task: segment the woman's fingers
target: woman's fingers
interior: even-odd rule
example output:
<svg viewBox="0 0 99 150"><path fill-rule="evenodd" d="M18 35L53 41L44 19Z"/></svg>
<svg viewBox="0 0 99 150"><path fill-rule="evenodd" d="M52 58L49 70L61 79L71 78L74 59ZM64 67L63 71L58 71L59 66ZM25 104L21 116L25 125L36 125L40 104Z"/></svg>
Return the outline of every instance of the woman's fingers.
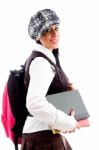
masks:
<svg viewBox="0 0 99 150"><path fill-rule="evenodd" d="M74 117L75 113L75 110L74 109L70 109L69 114L68 112L69 115Z"/></svg>
<svg viewBox="0 0 99 150"><path fill-rule="evenodd" d="M77 122L76 128L79 129L80 129L80 124Z"/></svg>
<svg viewBox="0 0 99 150"><path fill-rule="evenodd" d="M70 110L70 115L73 116L75 115L75 110L73 109Z"/></svg>

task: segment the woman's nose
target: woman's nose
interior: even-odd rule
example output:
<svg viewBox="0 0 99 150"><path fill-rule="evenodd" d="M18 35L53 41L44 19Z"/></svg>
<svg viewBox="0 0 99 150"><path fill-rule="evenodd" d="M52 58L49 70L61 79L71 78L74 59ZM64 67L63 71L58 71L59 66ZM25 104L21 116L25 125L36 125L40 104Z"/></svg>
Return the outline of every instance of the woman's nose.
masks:
<svg viewBox="0 0 99 150"><path fill-rule="evenodd" d="M58 31L54 30L52 32L53 36L57 36L58 35Z"/></svg>

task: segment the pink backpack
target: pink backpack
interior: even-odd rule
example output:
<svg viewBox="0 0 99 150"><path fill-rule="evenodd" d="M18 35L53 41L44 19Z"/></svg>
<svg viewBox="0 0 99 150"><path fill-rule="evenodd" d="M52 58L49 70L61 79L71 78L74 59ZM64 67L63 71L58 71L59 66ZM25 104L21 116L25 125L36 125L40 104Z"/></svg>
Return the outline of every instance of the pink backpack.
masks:
<svg viewBox="0 0 99 150"><path fill-rule="evenodd" d="M7 86L7 84L4 88L2 99L3 99L2 102L2 108L1 121L2 123L7 137L11 139L14 144L14 134L12 130L13 127L15 123L15 120L11 111L9 100ZM22 140L21 138L19 139L18 140L18 144L21 144Z"/></svg>

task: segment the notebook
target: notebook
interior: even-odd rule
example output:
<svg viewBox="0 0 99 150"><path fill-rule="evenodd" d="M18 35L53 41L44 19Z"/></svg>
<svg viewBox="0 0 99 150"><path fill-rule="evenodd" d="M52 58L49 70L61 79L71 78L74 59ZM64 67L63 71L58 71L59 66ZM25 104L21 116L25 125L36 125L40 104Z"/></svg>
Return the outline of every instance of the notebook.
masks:
<svg viewBox="0 0 99 150"><path fill-rule="evenodd" d="M75 111L75 116L74 116L77 121L81 120L86 119L89 117L89 113L80 94L79 90L75 89L75 90L68 91L60 93L49 95L47 97L48 102L52 103L57 109L59 109L64 112L68 114L69 114L70 110L70 109L74 109Z"/></svg>
<svg viewBox="0 0 99 150"><path fill-rule="evenodd" d="M88 118L85 119L81 120L78 121L78 122L81 128L82 127L89 127L90 126L90 122Z"/></svg>

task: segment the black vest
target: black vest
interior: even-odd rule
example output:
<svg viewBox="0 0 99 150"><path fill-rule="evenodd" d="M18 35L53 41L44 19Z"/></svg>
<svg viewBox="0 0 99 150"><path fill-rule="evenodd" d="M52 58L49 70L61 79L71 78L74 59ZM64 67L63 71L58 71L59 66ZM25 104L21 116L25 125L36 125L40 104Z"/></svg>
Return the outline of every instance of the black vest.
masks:
<svg viewBox="0 0 99 150"><path fill-rule="evenodd" d="M68 79L66 75L63 71L60 64L59 59L59 51L58 50L59 49L55 50L54 49L53 54L55 58L57 67L56 70L55 76L52 81L47 93L47 95L58 93L62 92L67 91L68 87Z"/></svg>
<svg viewBox="0 0 99 150"><path fill-rule="evenodd" d="M59 51L54 51L57 53L53 53L55 57L56 61L56 64L55 64L44 54L40 52L34 51L33 51L30 57L29 58L28 60L27 58L26 66L25 81L26 86L28 86L30 77L29 74L29 67L32 60L37 57L43 57L43 58L48 60L51 65L52 65L53 71L55 71L55 76L52 81L50 85L46 95L48 95L58 93L65 91L67 91L68 85L68 79L66 75L63 71L60 65L60 63L58 58L58 54L57 52Z"/></svg>

